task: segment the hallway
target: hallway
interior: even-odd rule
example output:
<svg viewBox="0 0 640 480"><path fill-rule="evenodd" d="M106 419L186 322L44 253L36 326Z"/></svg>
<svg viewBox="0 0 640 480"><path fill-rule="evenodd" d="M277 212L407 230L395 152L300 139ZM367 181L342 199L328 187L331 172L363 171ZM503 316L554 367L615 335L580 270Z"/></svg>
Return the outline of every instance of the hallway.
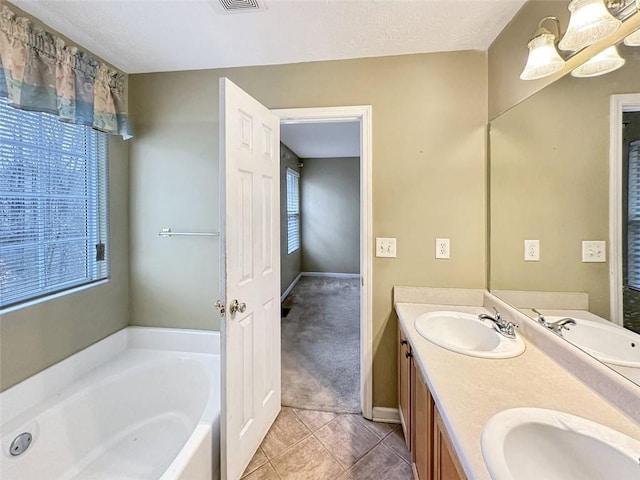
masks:
<svg viewBox="0 0 640 480"><path fill-rule="evenodd" d="M358 278L302 277L283 304L283 311L290 310L282 319L282 406L344 413L360 413L360 282Z"/></svg>

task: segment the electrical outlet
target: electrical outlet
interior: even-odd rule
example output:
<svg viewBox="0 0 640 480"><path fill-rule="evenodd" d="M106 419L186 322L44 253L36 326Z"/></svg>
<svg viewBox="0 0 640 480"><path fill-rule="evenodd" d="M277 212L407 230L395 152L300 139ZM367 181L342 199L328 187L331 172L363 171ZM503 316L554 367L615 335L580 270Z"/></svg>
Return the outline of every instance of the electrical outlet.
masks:
<svg viewBox="0 0 640 480"><path fill-rule="evenodd" d="M435 259L450 259L450 238L435 238Z"/></svg>
<svg viewBox="0 0 640 480"><path fill-rule="evenodd" d="M396 238L385 238L378 237L376 240L376 257L381 257L396 258Z"/></svg>
<svg viewBox="0 0 640 480"><path fill-rule="evenodd" d="M606 262L606 241L582 241L582 262L589 263Z"/></svg>
<svg viewBox="0 0 640 480"><path fill-rule="evenodd" d="M524 240L524 261L540 261L540 244L539 240Z"/></svg>

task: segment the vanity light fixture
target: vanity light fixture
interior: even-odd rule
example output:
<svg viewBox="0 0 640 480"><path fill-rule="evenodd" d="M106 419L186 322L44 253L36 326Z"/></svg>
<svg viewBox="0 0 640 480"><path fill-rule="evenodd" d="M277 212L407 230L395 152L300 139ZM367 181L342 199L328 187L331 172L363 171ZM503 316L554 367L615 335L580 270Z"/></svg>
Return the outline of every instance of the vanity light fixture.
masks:
<svg viewBox="0 0 640 480"><path fill-rule="evenodd" d="M585 78L603 75L614 71L622 67L625 63L625 59L620 56L615 45L606 49L593 57L585 63L572 71L571 75L578 78Z"/></svg>
<svg viewBox="0 0 640 480"><path fill-rule="evenodd" d="M533 38L528 42L529 54L526 66L520 76L521 80L535 80L552 74L560 70L564 67L565 63L564 59L560 56L555 46L557 39L560 35L560 26L557 17L544 17L538 24L538 28L534 34ZM554 35L551 31L541 25L547 20L551 20L555 23L558 35Z"/></svg>
<svg viewBox="0 0 640 480"><path fill-rule="evenodd" d="M577 51L592 44L616 31L621 27L622 23L619 19L615 18L609 11L603 0L572 0L568 7L571 14L569 25L565 34L559 43L559 49L566 51ZM617 6L619 2L610 2L612 7Z"/></svg>
<svg viewBox="0 0 640 480"><path fill-rule="evenodd" d="M627 36L624 40L624 44L628 46L640 46L640 29L639 29ZM637 14L640 14L640 0L636 0L636 8Z"/></svg>

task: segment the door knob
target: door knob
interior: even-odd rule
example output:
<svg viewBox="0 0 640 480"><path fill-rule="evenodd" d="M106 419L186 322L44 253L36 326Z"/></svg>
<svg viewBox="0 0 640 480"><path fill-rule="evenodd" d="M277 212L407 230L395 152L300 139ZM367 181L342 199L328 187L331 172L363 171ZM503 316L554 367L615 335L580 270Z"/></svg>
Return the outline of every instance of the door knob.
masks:
<svg viewBox="0 0 640 480"><path fill-rule="evenodd" d="M246 303L242 302L238 302L238 299L233 299L229 307L229 310L231 314L235 314L237 312L244 313L246 309Z"/></svg>

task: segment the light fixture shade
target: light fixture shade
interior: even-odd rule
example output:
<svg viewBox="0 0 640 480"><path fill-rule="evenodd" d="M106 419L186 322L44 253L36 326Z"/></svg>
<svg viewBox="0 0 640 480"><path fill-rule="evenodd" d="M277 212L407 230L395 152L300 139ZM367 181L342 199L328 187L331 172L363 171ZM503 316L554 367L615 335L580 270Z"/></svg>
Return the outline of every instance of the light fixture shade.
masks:
<svg viewBox="0 0 640 480"><path fill-rule="evenodd" d="M559 49L567 51L576 51L590 45L614 32L620 28L622 22L611 15L602 0L572 0L568 7L571 13L569 25L565 34L559 43Z"/></svg>
<svg viewBox="0 0 640 480"><path fill-rule="evenodd" d="M625 59L620 56L615 45L603 51L572 71L571 75L575 77L582 78L593 77L606 74L614 71L622 67L625 63Z"/></svg>
<svg viewBox="0 0 640 480"><path fill-rule="evenodd" d="M639 29L627 36L624 40L624 44L628 46L637 47L635 46L640 46L640 29Z"/></svg>
<svg viewBox="0 0 640 480"><path fill-rule="evenodd" d="M551 33L547 31L547 33L543 33L533 38L528 44L529 54L527 63L523 71L519 77L523 80L533 80L550 75L562 69L566 62L560 56L555 47L555 36Z"/></svg>

